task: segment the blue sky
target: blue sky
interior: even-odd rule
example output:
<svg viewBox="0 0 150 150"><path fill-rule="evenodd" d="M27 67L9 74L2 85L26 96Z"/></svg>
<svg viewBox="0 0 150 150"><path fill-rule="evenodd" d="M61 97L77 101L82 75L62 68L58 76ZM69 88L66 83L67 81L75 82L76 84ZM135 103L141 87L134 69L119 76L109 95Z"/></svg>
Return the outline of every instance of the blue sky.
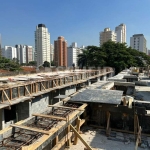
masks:
<svg viewBox="0 0 150 150"><path fill-rule="evenodd" d="M45 24L49 31L51 35L51 43L54 43L58 36L64 36L67 41L69 46L73 42L77 42L78 46L85 45L99 45L99 32L102 31L106 27L110 27L113 31L116 26L122 23L126 24L127 28L127 44L130 45L130 37L134 34L138 34L143 33L147 40L147 46L150 50L150 0L87 0L0 0L0 32L2 36L2 45L8 45L13 46L16 44L25 44L34 46L34 33L37 24L41 23Z"/></svg>

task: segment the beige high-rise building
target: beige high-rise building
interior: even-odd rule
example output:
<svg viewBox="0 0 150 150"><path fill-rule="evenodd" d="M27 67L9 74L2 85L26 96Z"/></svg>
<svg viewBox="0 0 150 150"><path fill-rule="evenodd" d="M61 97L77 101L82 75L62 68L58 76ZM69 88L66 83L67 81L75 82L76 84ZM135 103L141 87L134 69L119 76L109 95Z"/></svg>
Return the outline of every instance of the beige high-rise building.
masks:
<svg viewBox="0 0 150 150"><path fill-rule="evenodd" d="M126 43L126 25L125 24L121 24L115 28L115 31L117 35L117 42L122 43Z"/></svg>
<svg viewBox="0 0 150 150"><path fill-rule="evenodd" d="M99 38L100 42L100 46L104 43L110 40L116 42L116 40L117 36L115 32L110 30L110 28L105 28L103 32L100 32L100 40Z"/></svg>
<svg viewBox="0 0 150 150"><path fill-rule="evenodd" d="M67 43L64 37L60 36L59 38L58 36L58 40L54 41L54 62L56 66L67 66Z"/></svg>

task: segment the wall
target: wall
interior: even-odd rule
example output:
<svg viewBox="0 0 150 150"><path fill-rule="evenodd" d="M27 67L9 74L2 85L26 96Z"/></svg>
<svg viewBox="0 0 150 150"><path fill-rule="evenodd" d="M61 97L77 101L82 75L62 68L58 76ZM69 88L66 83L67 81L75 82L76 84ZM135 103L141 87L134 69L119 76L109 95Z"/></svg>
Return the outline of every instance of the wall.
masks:
<svg viewBox="0 0 150 150"><path fill-rule="evenodd" d="M44 94L40 96L34 97L36 98L31 101L33 102L29 102L29 116L31 117L33 113L42 113L46 108L49 104L49 94L47 93L48 94Z"/></svg>
<svg viewBox="0 0 150 150"><path fill-rule="evenodd" d="M24 101L26 102L19 103L17 106L17 111L16 109L18 119L17 117L17 119L18 121L23 120L29 117L29 103L31 102L28 101Z"/></svg>

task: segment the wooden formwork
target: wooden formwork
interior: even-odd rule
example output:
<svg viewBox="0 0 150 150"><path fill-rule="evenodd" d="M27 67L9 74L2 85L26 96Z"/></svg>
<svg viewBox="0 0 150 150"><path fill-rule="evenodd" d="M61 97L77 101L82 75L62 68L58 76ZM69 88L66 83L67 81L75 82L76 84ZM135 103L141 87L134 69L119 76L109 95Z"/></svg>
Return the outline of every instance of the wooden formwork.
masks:
<svg viewBox="0 0 150 150"><path fill-rule="evenodd" d="M13 103L10 101L23 97L29 100L30 100L39 94L39 95L58 89L66 87L71 85L75 85L81 83L83 83L90 79L102 76L113 72L112 68L106 71L108 72L104 72L103 68L102 70L88 70L85 72L79 72L72 74L68 74L65 76L59 76L48 78L49 77L34 81L29 81L22 83L14 84L16 85L3 86L3 88L0 88L0 102L2 103L6 103L7 101L10 106Z"/></svg>

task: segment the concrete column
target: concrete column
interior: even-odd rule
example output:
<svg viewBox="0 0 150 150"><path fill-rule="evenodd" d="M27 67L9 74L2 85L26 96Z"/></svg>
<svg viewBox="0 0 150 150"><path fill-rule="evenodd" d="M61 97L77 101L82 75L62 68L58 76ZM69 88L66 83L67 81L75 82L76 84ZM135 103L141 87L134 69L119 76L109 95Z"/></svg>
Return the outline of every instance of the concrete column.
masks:
<svg viewBox="0 0 150 150"><path fill-rule="evenodd" d="M17 120L16 121L24 120L25 119L31 116L30 115L29 113L30 111L29 107L30 109L29 104L30 103L32 102L26 101L24 102L22 102L16 105L16 118Z"/></svg>
<svg viewBox="0 0 150 150"><path fill-rule="evenodd" d="M4 112L4 109L0 109L0 130L4 129L5 127Z"/></svg>
<svg viewBox="0 0 150 150"><path fill-rule="evenodd" d="M101 81L100 80L100 77L97 77L97 82Z"/></svg>
<svg viewBox="0 0 150 150"><path fill-rule="evenodd" d="M102 77L102 81L106 81L107 79L107 75L103 75Z"/></svg>
<svg viewBox="0 0 150 150"><path fill-rule="evenodd" d="M60 95L70 95L76 92L76 86L71 86L61 89L60 90Z"/></svg>
<svg viewBox="0 0 150 150"><path fill-rule="evenodd" d="M91 80L88 80L87 83L88 86L91 85Z"/></svg>

